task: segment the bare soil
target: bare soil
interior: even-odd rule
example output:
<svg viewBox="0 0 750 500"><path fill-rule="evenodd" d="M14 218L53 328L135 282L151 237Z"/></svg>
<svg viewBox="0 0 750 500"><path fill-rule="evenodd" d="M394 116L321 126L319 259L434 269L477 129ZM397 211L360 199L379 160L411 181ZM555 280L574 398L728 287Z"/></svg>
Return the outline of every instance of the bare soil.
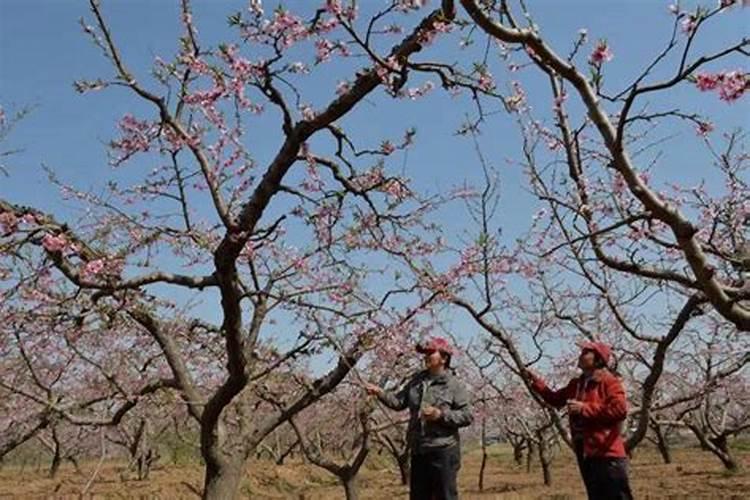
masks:
<svg viewBox="0 0 750 500"><path fill-rule="evenodd" d="M65 464L54 479L47 478L45 469L6 465L0 470L0 499L76 499L81 498L104 499L165 499L198 498L204 470L198 465L162 465L154 468L148 481L135 481L121 463L106 463L99 465L93 462L83 466L80 473ZM631 464L631 482L637 499L750 499L750 451L739 454L745 470L737 473L727 473L717 459L708 453L697 449L674 450L674 464L664 465L654 450L644 449L638 452ZM543 486L540 468L535 465L530 473L512 463L509 448L495 445L491 450L484 482L484 491L479 491L477 485L481 453L477 450L465 453L459 479L462 499L525 500L529 499L560 500L585 498L573 455L565 451L556 458L552 470L553 486ZM344 499L343 489L332 475L311 465L292 460L288 464L277 466L267 461L251 461L248 465L248 474L241 484L241 498L314 500ZM362 499L407 499L408 489L400 485L397 469L384 457L374 456L360 476L360 494Z"/></svg>

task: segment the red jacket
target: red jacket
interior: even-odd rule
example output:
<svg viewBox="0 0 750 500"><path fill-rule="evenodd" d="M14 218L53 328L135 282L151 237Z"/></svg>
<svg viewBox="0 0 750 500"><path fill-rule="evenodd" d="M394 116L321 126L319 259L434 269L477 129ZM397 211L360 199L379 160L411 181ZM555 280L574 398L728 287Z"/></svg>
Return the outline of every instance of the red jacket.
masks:
<svg viewBox="0 0 750 500"><path fill-rule="evenodd" d="M624 442L621 435L621 426L627 415L626 395L620 380L606 369L598 369L587 382L582 375L571 380L566 387L556 391L548 388L543 380L535 377L532 382L533 389L551 406L560 408L566 405L567 400L578 400L584 403L581 415L570 416L572 432L581 432L583 439L583 451L585 457L626 457Z"/></svg>

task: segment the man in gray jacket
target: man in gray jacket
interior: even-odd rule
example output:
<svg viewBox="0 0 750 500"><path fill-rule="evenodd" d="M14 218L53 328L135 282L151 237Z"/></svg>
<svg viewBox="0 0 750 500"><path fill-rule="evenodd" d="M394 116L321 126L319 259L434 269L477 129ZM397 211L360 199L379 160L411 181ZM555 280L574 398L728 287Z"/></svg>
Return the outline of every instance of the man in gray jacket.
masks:
<svg viewBox="0 0 750 500"><path fill-rule="evenodd" d="M384 405L398 411L409 408L410 417L407 435L411 450L410 500L453 500L458 498L456 475L460 467L460 447L459 428L470 425L473 419L466 390L449 370L453 350L448 341L438 336L417 346L417 352L424 354L425 369L415 374L399 392L390 392L374 385L366 385L366 391L377 396Z"/></svg>

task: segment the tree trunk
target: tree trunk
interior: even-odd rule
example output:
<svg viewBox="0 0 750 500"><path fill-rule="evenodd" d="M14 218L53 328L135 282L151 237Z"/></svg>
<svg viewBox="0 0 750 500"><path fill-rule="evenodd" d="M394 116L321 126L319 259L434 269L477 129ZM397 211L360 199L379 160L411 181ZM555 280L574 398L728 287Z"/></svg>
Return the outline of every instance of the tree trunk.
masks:
<svg viewBox="0 0 750 500"><path fill-rule="evenodd" d="M714 437L707 437L704 431L696 425L688 424L688 426L700 442L702 449L709 451L719 458L722 463L727 470L734 472L739 470L740 466L731 453L728 446L728 441L726 435L722 435Z"/></svg>
<svg viewBox="0 0 750 500"><path fill-rule="evenodd" d="M351 477L343 477L339 478L343 485L345 492L346 500L357 500L359 497L359 489L357 480L355 475Z"/></svg>
<svg viewBox="0 0 750 500"><path fill-rule="evenodd" d="M540 433L539 437L538 452L540 462L542 469L543 479L545 486L550 486L552 482L550 466L552 459L551 461L550 451L547 443L543 435Z"/></svg>
<svg viewBox="0 0 750 500"><path fill-rule="evenodd" d="M234 459L236 460L227 461L220 464L213 461L207 461L205 470L203 500L232 500L236 498L243 470L243 461Z"/></svg>
<svg viewBox="0 0 750 500"><path fill-rule="evenodd" d="M401 485L408 485L410 482L410 458L409 453L410 452L406 451L401 454L397 456L397 461L401 478Z"/></svg>
<svg viewBox="0 0 750 500"><path fill-rule="evenodd" d="M56 451L52 459L49 471L49 478L55 478L61 464L61 457L58 451Z"/></svg>
<svg viewBox="0 0 750 500"><path fill-rule="evenodd" d="M652 427L654 431L655 435L657 439L657 447L665 464L671 464L672 460L671 453L667 439L659 424Z"/></svg>
<svg viewBox="0 0 750 500"><path fill-rule="evenodd" d="M523 457L524 459L523 452L525 448L524 440L514 442L510 442L513 448L513 455L514 461L518 467L519 466L523 465Z"/></svg>
<svg viewBox="0 0 750 500"><path fill-rule="evenodd" d="M530 474L535 448L534 444L529 438L528 443L526 459L526 472Z"/></svg>
<svg viewBox="0 0 750 500"><path fill-rule="evenodd" d="M478 488L481 493L484 489L484 474L486 466L487 458L486 431L486 423L485 419L482 420L481 435L481 441L482 459L479 472L478 483Z"/></svg>
<svg viewBox="0 0 750 500"><path fill-rule="evenodd" d="M724 466L727 470L735 472L739 470L740 466L729 449L727 437L723 435L710 439L711 444L710 451L716 455L721 461Z"/></svg>
<svg viewBox="0 0 750 500"><path fill-rule="evenodd" d="M75 457L71 456L69 456L65 458L74 466L76 473L81 474L83 474L81 470L80 465Z"/></svg>
<svg viewBox="0 0 750 500"><path fill-rule="evenodd" d="M57 443L53 451L53 455L49 470L49 478L55 478L59 470L62 460L62 458L59 443Z"/></svg>

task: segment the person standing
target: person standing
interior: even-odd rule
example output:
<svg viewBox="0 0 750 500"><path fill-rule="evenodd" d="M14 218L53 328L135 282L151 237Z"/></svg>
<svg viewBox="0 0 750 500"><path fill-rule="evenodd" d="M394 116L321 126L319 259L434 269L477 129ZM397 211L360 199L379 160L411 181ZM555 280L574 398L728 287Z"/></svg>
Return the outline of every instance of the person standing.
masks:
<svg viewBox="0 0 750 500"><path fill-rule="evenodd" d="M611 348L602 342L586 342L582 346L578 361L582 374L572 380L564 387L558 390L551 390L540 377L528 370L524 372L530 381L532 389L547 403L556 408L567 407L574 450L589 500L632 500L628 476L628 461L621 430L627 415L627 404L625 391L618 377L608 369L611 356Z"/></svg>
<svg viewBox="0 0 750 500"><path fill-rule="evenodd" d="M403 388L396 392L386 391L377 385L365 384L367 392L376 396L385 406L398 411L408 408L410 413L407 436L411 451L410 484L410 500L458 500L457 475L460 466L460 443L459 428L470 425L473 420L467 393L462 385L449 369L454 350L446 338L434 337L419 345L415 349L424 356L425 369L413 375Z"/></svg>

